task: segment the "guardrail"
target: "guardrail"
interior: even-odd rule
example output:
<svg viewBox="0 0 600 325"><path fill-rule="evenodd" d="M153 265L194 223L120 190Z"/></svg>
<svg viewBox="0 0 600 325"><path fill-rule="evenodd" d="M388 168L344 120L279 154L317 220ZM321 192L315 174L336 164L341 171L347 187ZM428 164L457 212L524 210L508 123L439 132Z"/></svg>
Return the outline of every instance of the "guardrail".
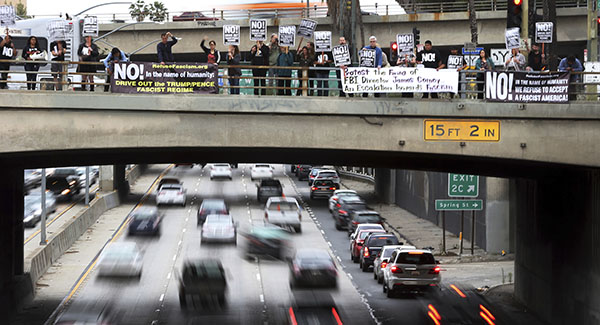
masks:
<svg viewBox="0 0 600 325"><path fill-rule="evenodd" d="M372 175L368 173L357 171L352 170L348 170L348 167L345 166L341 167L335 168L340 175L372 183L376 182L375 181L374 175Z"/></svg>

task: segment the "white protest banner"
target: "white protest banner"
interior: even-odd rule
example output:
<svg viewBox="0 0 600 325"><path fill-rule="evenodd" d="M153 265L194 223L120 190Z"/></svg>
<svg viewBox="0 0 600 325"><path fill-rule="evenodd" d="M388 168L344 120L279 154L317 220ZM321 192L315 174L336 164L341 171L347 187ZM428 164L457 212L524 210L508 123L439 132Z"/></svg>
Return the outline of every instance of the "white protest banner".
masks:
<svg viewBox="0 0 600 325"><path fill-rule="evenodd" d="M526 103L530 102L541 103L564 103L568 102L569 72L543 73L544 74L523 72L504 72L488 71L485 75L486 100L492 102L509 102Z"/></svg>
<svg viewBox="0 0 600 325"><path fill-rule="evenodd" d="M83 36L88 36L97 37L98 35L99 30L98 21L96 16L86 16L83 21L82 37Z"/></svg>
<svg viewBox="0 0 600 325"><path fill-rule="evenodd" d="M265 19L254 19L250 20L250 40L255 41L266 41L267 37L267 20Z"/></svg>
<svg viewBox="0 0 600 325"><path fill-rule="evenodd" d="M317 25L317 22L313 20L307 19L302 19L296 35L308 38L312 38Z"/></svg>
<svg viewBox="0 0 600 325"><path fill-rule="evenodd" d="M47 28L48 34L51 42L57 40L66 40L68 36L68 31L69 27L66 22L67 21L61 20L53 20L48 23Z"/></svg>
<svg viewBox="0 0 600 325"><path fill-rule="evenodd" d="M350 53L348 45L341 45L333 47L332 54L334 59L335 65L335 66L339 67L340 66L347 66L351 65L351 60Z"/></svg>
<svg viewBox="0 0 600 325"><path fill-rule="evenodd" d="M503 67L505 66L505 62L509 59L509 56L511 52L511 50L507 49L491 49L491 58L494 63L496 67Z"/></svg>
<svg viewBox="0 0 600 325"><path fill-rule="evenodd" d="M554 27L552 22L536 22L535 27L535 42L538 43L552 43L553 37L553 27Z"/></svg>
<svg viewBox="0 0 600 325"><path fill-rule="evenodd" d="M296 26L291 25L293 26L279 26L279 45L282 46L286 46L293 47L295 46Z"/></svg>
<svg viewBox="0 0 600 325"><path fill-rule="evenodd" d="M316 52L327 52L331 51L332 43L332 36L330 31L315 31L314 33L315 49Z"/></svg>
<svg viewBox="0 0 600 325"><path fill-rule="evenodd" d="M6 27L15 25L16 15L14 8L12 5L2 5L4 6L0 6L0 25Z"/></svg>
<svg viewBox="0 0 600 325"><path fill-rule="evenodd" d="M240 26L238 25L223 25L223 41L224 45L240 45Z"/></svg>
<svg viewBox="0 0 600 325"><path fill-rule="evenodd" d="M399 67L381 68L349 67L344 70L345 72L342 79L343 91L347 93L388 93L419 92L448 92L457 93L458 89L458 71L447 69L438 70L430 68L407 68Z"/></svg>
<svg viewBox="0 0 600 325"><path fill-rule="evenodd" d="M415 53L414 52L414 37L412 33L408 33L410 34L397 34L396 37L398 55L402 55Z"/></svg>
<svg viewBox="0 0 600 325"><path fill-rule="evenodd" d="M374 49L363 49L359 51L359 66L362 67L375 67L376 61L376 50Z"/></svg>
<svg viewBox="0 0 600 325"><path fill-rule="evenodd" d="M599 74L585 74L584 77L584 82L587 83L600 83L600 62L596 61L589 61L584 63L585 70L583 71L588 72L594 72ZM600 86L597 87L600 89Z"/></svg>
<svg viewBox="0 0 600 325"><path fill-rule="evenodd" d="M505 41L506 47L507 49L520 48L520 29L518 28L510 28L505 30Z"/></svg>

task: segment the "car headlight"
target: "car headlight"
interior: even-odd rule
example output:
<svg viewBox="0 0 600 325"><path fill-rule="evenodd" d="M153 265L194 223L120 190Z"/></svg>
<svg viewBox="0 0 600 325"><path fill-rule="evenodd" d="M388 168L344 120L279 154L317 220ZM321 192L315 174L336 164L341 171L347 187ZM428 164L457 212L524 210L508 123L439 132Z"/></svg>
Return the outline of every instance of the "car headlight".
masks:
<svg viewBox="0 0 600 325"><path fill-rule="evenodd" d="M72 181L71 182L70 180L69 185L71 185L71 186L76 184L76 181L74 180Z"/></svg>
<svg viewBox="0 0 600 325"><path fill-rule="evenodd" d="M66 195L70 193L71 191L70 189L66 189L62 191L61 194L62 195Z"/></svg>

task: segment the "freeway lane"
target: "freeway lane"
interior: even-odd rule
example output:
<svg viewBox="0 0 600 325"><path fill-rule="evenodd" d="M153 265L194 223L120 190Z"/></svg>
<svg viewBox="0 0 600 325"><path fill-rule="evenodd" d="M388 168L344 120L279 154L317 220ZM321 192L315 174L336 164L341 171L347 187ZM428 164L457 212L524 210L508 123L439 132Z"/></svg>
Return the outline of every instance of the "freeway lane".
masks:
<svg viewBox="0 0 600 325"><path fill-rule="evenodd" d="M207 168L178 168L171 170L168 176L176 176L182 180L187 191L188 204L184 207L160 207L166 213L162 226L162 232L160 238L122 236L117 240L133 240L145 251L143 273L140 280L97 278L95 270L75 295L68 310L81 310L94 301L110 300L115 308L120 324L149 324L154 322L169 324L228 323L243 324L265 323L279 324L288 322L287 310L292 302L292 293L289 287L289 269L285 262L263 259L245 259L241 254L245 243L238 234L238 245L200 245L200 230L196 224L196 211L203 198L224 198L228 204L233 217L240 225L240 232L254 224L263 224L263 205L256 202L256 189L253 182L249 182L249 165L240 165L240 169L234 170L234 181L209 181ZM221 260L226 270L229 288L227 296L228 306L225 310L190 310L182 313L178 300L177 273L186 258L215 257ZM330 293L340 308L342 319L349 324L368 324L373 322L367 308L345 274L340 272L339 289ZM296 247L310 247L327 248L328 244L305 210L303 214L303 234L290 234ZM283 182L285 195L295 196L295 191L290 181L283 173L283 167L277 166L276 175ZM146 204L155 204L153 195Z"/></svg>

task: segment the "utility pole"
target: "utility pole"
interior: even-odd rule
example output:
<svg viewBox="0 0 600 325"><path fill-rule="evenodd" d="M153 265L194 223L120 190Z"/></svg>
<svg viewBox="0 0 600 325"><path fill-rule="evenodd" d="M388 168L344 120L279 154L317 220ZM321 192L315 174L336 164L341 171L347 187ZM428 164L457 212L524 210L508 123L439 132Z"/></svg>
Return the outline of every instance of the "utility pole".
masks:
<svg viewBox="0 0 600 325"><path fill-rule="evenodd" d="M522 17L521 28L521 38L524 40L528 40L529 36L529 1L527 0L523 0L522 3L521 13Z"/></svg>
<svg viewBox="0 0 600 325"><path fill-rule="evenodd" d="M359 59L358 58L357 46L356 31L356 27L357 19L356 15L357 7L357 0L350 0L352 1L351 6L351 41L352 49L351 47L352 54L352 58L355 60Z"/></svg>
<svg viewBox="0 0 600 325"><path fill-rule="evenodd" d="M587 61L598 61L598 0L588 0L587 11L587 18L588 22L587 27ZM597 85L587 85L586 93L597 94ZM587 99L594 100L596 95L589 95Z"/></svg>

